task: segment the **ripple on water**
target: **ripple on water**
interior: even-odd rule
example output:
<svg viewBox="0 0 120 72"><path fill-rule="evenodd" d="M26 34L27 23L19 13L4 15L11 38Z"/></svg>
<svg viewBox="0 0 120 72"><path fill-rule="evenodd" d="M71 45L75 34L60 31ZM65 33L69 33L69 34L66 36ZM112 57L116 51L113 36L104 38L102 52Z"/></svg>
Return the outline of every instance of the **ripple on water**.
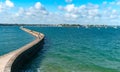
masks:
<svg viewBox="0 0 120 72"><path fill-rule="evenodd" d="M90 28L86 28L88 29L81 27L79 29L77 28L67 28L61 27L63 28L53 27L28 27L28 28L44 33L46 37L45 39L45 43L43 49L44 50L37 54L39 55L34 59L22 69L26 71L29 70L36 72L40 72L38 70L41 72L120 72L120 43L120 29L114 29L110 27L106 28L108 29L103 28L99 28L99 29L96 27Z"/></svg>
<svg viewBox="0 0 120 72"><path fill-rule="evenodd" d="M12 27L11 27L7 26L9 27L1 26L0 27L0 55L1 55L5 54L9 52L17 49L30 42L35 39L34 38L34 37L19 29L19 27L15 27L14 26Z"/></svg>

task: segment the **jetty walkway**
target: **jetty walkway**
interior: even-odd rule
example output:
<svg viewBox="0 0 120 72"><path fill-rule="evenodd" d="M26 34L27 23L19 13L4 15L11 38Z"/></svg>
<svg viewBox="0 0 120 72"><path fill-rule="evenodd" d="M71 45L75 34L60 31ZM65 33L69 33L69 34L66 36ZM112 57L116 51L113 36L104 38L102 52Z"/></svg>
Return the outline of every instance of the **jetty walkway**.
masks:
<svg viewBox="0 0 120 72"><path fill-rule="evenodd" d="M21 59L25 59L23 57L25 57L25 56L21 56L23 52L25 54L25 51L30 50L32 48L33 51L33 46L38 45L38 43L40 43L44 39L44 34L26 28L20 27L20 29L36 37L36 39L33 41L27 44L24 46L14 51L13 51L7 54L5 54L6 55L0 56L0 72L12 72L11 69L12 68L13 64L17 59L19 57L20 60L20 57L21 57ZM30 56L29 54L28 56ZM29 53L30 54L30 53Z"/></svg>

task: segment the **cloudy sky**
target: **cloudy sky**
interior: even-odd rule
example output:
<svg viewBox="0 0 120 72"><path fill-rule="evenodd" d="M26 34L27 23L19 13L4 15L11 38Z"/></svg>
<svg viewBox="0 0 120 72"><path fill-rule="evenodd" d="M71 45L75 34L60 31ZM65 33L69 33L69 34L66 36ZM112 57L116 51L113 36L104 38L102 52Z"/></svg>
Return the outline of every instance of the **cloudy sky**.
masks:
<svg viewBox="0 0 120 72"><path fill-rule="evenodd" d="M0 0L0 23L10 23L15 24L13 23L24 24L22 23L27 24L59 24L63 23L68 24L99 24L116 25L120 25L120 0Z"/></svg>

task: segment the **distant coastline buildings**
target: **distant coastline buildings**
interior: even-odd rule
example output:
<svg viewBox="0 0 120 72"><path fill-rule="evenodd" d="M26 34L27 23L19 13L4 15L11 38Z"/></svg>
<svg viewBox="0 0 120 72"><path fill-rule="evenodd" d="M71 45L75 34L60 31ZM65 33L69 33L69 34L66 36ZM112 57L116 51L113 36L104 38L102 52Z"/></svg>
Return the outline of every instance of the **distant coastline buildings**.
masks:
<svg viewBox="0 0 120 72"><path fill-rule="evenodd" d="M117 28L119 26L113 25L115 26L111 25L105 25L104 24L102 25L103 24L99 25L92 24L94 25L86 24L82 25L84 24L0 24L0 26L34 26L47 27L78 27L76 28L83 27L87 28L92 27L100 27L98 28L103 27L105 28L110 27Z"/></svg>

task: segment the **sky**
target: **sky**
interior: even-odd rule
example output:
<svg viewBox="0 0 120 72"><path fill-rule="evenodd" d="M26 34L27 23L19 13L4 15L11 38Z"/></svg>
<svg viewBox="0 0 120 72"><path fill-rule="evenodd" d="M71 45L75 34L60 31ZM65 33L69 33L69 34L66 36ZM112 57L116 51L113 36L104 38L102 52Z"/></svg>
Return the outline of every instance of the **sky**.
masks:
<svg viewBox="0 0 120 72"><path fill-rule="evenodd" d="M0 0L0 23L19 24L92 24L96 25L100 24L109 25L120 25L120 0Z"/></svg>

